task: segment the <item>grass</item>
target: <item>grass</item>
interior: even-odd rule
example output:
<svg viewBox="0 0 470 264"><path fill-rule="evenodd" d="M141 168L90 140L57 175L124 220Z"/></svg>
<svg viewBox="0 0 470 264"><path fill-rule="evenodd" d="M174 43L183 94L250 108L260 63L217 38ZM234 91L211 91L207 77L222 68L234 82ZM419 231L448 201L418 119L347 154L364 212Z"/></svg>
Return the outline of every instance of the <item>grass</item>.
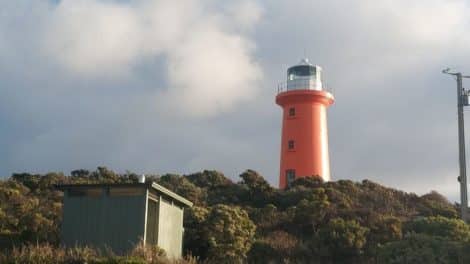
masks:
<svg viewBox="0 0 470 264"><path fill-rule="evenodd" d="M193 257L188 257L184 259L172 260L166 257L165 252L161 249L155 246L145 246L140 242L130 253L124 256L118 256L110 252L103 253L90 247L77 247L71 248L57 247L47 244L30 244L19 247L15 247L9 250L0 251L0 263L11 264L100 264L178 264L196 264L197 260Z"/></svg>

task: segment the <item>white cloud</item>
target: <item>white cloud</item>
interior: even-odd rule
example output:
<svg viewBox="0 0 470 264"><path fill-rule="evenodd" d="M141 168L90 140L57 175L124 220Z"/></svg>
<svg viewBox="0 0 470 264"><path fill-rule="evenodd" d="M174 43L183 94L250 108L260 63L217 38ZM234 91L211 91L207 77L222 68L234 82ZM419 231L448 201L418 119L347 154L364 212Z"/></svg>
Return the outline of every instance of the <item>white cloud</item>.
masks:
<svg viewBox="0 0 470 264"><path fill-rule="evenodd" d="M449 1L441 0L419 1L412 2L403 0L395 1L371 1L369 8L375 6L380 12L374 12L371 9L369 14L377 14L377 17L371 16L376 19L380 17L386 21L395 32L401 34L402 38L396 38L396 41L402 41L406 42L410 40L416 41L430 45L432 47L437 44L447 44L448 38L454 38L465 31L469 8L464 1Z"/></svg>
<svg viewBox="0 0 470 264"><path fill-rule="evenodd" d="M263 11L259 5L256 2L248 0L239 0L241 1L231 2L226 6L226 11L229 16L235 23L236 27L245 30L252 30L254 25L258 23L262 17Z"/></svg>
<svg viewBox="0 0 470 264"><path fill-rule="evenodd" d="M250 45L246 40L236 35L226 34L212 25L202 25L196 28L183 39L183 43L171 52L169 59L169 69L170 85L176 89L170 89L169 94L172 98L171 102L177 102L179 108L185 111L190 110L194 116L207 115L213 116L219 112L231 108L240 101L247 101L257 93L258 81L261 77L260 67L253 62L249 55Z"/></svg>
<svg viewBox="0 0 470 264"><path fill-rule="evenodd" d="M49 19L44 29L44 48L48 55L72 71L86 75L92 75L117 71L124 73L134 64L137 57L143 54L139 44L142 40L142 34L137 15L131 7L112 3L92 0L64 0L48 14Z"/></svg>
<svg viewBox="0 0 470 264"><path fill-rule="evenodd" d="M48 54L71 71L84 77L90 76L111 75L118 77L125 77L132 73L133 67L147 57L165 57L167 62L169 87L165 87L167 92L159 94L159 100L166 103L165 107L174 106L184 110L179 112L199 116L212 115L232 109L238 102L250 100L259 88L257 84L261 77L260 67L253 61L252 55L253 45L247 36L234 29L251 27L258 21L260 11L256 5L243 3L242 9L236 9L236 14L223 21L216 18L223 12L212 9L204 10L205 1L187 0L177 0L141 1L134 4L93 0L63 0L50 14L51 18L45 26L45 47ZM185 104L184 109L178 106L179 101Z"/></svg>

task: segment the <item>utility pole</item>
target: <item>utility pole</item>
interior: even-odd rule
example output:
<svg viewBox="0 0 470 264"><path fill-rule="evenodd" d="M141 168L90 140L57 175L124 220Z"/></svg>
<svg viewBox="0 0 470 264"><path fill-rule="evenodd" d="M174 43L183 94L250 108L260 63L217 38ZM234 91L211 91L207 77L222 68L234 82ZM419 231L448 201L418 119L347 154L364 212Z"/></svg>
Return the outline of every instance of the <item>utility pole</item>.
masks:
<svg viewBox="0 0 470 264"><path fill-rule="evenodd" d="M468 98L470 93L463 88L463 78L470 78L470 76L463 76L462 73L458 72L455 73L449 72L449 67L441 72L451 75L456 76L457 84L457 98L458 120L458 132L459 154L459 160L460 174L458 180L460 183L461 212L461 217L466 223L469 220L468 209L467 184L466 167L465 144L464 123L464 115L463 110L464 106L468 106L469 102Z"/></svg>

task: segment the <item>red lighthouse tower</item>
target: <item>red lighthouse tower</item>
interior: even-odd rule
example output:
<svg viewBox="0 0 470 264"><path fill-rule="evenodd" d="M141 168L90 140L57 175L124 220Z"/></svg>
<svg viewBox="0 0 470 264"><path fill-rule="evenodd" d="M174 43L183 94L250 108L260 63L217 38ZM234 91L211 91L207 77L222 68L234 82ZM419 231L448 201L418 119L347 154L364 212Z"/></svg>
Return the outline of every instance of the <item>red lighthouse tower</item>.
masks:
<svg viewBox="0 0 470 264"><path fill-rule="evenodd" d="M319 176L325 181L330 180L327 125L326 110L334 101L333 95L329 92L323 89L321 77L321 67L310 64L307 59L303 59L300 64L290 67L287 72L287 82L281 84L278 88L278 94L275 102L283 108L283 113L280 168L280 188L286 188L294 180L300 177L315 176Z"/></svg>

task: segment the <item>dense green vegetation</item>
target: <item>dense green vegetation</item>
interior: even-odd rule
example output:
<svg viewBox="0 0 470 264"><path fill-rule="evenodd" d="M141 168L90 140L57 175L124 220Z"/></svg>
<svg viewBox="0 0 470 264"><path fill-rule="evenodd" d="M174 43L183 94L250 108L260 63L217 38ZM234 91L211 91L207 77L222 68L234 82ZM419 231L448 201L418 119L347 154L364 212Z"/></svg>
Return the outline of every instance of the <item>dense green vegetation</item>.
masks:
<svg viewBox="0 0 470 264"><path fill-rule="evenodd" d="M168 174L159 176L148 176L147 180L157 182L194 202L195 206L185 212L185 252L203 261L210 263L470 263L470 227L459 219L456 207L435 191L421 196L388 188L367 180L356 182L345 180L324 183L313 177L296 180L288 190L279 190L270 186L263 177L254 171L248 170L241 174L239 182L233 182L218 171L205 171L187 175ZM18 247L26 243L59 245L59 231L61 219L61 192L54 190L54 184L65 183L102 183L136 182L137 176L131 173L119 174L100 166L96 171L77 170L66 176L61 173L50 173L43 175L15 174L7 180L0 181L0 246L5 256L12 252L9 248L13 243Z"/></svg>

